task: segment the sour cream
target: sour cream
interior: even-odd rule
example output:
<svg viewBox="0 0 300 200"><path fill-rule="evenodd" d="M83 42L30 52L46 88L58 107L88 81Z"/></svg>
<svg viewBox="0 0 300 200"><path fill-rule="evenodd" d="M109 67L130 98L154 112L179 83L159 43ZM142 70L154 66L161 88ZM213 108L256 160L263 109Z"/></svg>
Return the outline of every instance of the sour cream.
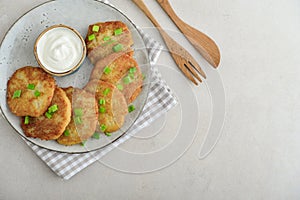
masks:
<svg viewBox="0 0 300 200"><path fill-rule="evenodd" d="M85 54L85 44L82 38L77 31L69 27L62 25L56 25L58 26L51 27L44 31L39 37L36 42L35 51L36 56L38 61L42 66L44 68L49 71L53 73L64 73L74 69L79 66L84 58Z"/></svg>

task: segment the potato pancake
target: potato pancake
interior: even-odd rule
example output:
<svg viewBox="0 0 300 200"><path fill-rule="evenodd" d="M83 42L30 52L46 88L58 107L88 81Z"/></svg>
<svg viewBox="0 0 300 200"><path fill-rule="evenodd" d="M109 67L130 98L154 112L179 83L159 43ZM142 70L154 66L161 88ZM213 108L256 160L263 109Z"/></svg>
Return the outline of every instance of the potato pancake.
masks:
<svg viewBox="0 0 300 200"><path fill-rule="evenodd" d="M143 81L143 77L140 68L137 63L135 59L130 56L126 54L122 53L123 54L112 54L98 61L94 67L91 74L90 79L100 80L112 83L122 92L128 104L134 101L140 93L142 89Z"/></svg>
<svg viewBox="0 0 300 200"><path fill-rule="evenodd" d="M85 41L86 41L87 51L88 57L93 64L105 57L111 54L118 52L125 52L131 55L133 52L131 48L133 44L132 36L130 31L127 26L123 22L119 21L109 21L107 22L101 22L90 25L89 26L87 34Z"/></svg>
<svg viewBox="0 0 300 200"><path fill-rule="evenodd" d="M123 95L113 84L99 80L91 80L84 89L86 90L94 95L98 103L99 111L98 119L99 125L97 129L102 132L109 133L114 132L118 130L123 126L125 117L128 112L126 101Z"/></svg>
<svg viewBox="0 0 300 200"><path fill-rule="evenodd" d="M58 144L68 145L72 145L81 143L89 138L94 134L98 120L98 106L95 97L90 93L84 90L79 89L71 87L62 89L66 92L68 97L71 102L72 108L72 118L70 122L66 128L64 132L57 140Z"/></svg>
<svg viewBox="0 0 300 200"><path fill-rule="evenodd" d="M39 138L43 140L54 140L60 137L63 133L66 127L69 123L71 118L71 103L63 89L56 87L52 100L50 105L45 113L39 117L22 117L21 126L26 136L35 138Z"/></svg>
<svg viewBox="0 0 300 200"><path fill-rule="evenodd" d="M11 112L18 116L27 116L38 117L42 115L47 109L51 102L54 92L56 84L54 78L50 75L45 72L40 68L36 67L26 66L15 71L9 80L7 84L7 102Z"/></svg>

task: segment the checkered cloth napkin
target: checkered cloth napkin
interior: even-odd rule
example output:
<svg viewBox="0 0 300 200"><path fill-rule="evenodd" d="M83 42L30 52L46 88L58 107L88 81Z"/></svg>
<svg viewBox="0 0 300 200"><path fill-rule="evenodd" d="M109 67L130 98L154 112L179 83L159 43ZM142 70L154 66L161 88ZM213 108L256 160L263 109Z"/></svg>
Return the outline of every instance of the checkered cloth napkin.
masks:
<svg viewBox="0 0 300 200"><path fill-rule="evenodd" d="M140 130L148 126L156 119L165 113L170 109L176 105L177 101L175 97L170 89L159 73L155 64L160 53L162 49L162 47L159 43L155 41L148 35L139 29L144 40L148 51L151 65L152 73L152 78L148 96L147 101L144 107L142 112L139 117L131 128L120 138L116 141L102 149L86 153L74 154L62 153L45 149L38 146L30 142L25 140L25 141L40 158L59 176L66 180L70 179L73 176L91 164L98 160L103 156L115 148L122 143L129 139ZM108 1L103 1L106 3Z"/></svg>

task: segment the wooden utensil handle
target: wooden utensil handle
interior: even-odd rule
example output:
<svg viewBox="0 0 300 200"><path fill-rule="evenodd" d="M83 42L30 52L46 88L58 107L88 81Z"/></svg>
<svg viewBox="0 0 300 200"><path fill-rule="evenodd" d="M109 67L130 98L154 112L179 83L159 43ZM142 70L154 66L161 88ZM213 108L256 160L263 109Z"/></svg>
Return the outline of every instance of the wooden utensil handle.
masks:
<svg viewBox="0 0 300 200"><path fill-rule="evenodd" d="M172 53L173 46L172 44L173 42L171 37L162 29L160 25L156 20L144 3L143 0L132 0L146 15L157 28L161 35L164 39L165 42L167 46L171 52Z"/></svg>
<svg viewBox="0 0 300 200"><path fill-rule="evenodd" d="M161 27L159 23L156 20L149 10L145 5L143 2L143 0L132 0L147 16L155 26L159 28Z"/></svg>
<svg viewBox="0 0 300 200"><path fill-rule="evenodd" d="M176 14L168 0L156 0L158 3L166 12L173 21L175 20L178 26L178 28L182 29L184 27L184 23Z"/></svg>

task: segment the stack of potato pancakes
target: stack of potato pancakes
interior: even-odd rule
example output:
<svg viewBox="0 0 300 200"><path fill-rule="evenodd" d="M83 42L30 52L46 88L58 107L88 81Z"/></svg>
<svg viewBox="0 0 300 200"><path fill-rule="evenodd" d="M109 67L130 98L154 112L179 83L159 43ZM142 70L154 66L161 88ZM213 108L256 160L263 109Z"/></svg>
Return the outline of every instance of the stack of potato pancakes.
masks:
<svg viewBox="0 0 300 200"><path fill-rule="evenodd" d="M60 88L53 77L38 67L27 66L17 69L7 82L7 101L9 109L17 116L21 116L21 126L24 132L27 137L39 138L43 140L56 140L59 144L68 145L81 144L91 137L98 139L100 133L104 133L109 136L112 133L120 129L123 125L127 114L136 108L131 104L138 96L142 90L143 80L144 79L141 70L133 56L134 52L131 47L133 43L131 32L123 22L117 21L110 21L108 22L102 22L89 25L87 35L85 40L86 42L88 57L94 66L91 73L89 81L84 88L76 88L72 86L65 88Z"/></svg>

